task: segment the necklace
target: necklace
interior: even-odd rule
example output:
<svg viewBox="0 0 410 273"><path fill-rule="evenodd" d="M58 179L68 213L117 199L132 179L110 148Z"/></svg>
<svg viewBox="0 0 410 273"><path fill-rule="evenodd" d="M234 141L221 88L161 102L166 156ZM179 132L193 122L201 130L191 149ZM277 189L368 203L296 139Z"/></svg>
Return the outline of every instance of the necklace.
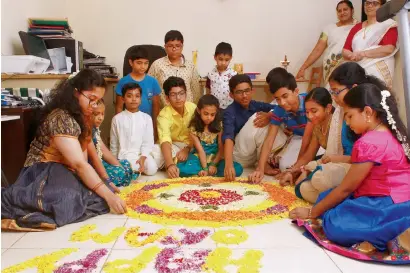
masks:
<svg viewBox="0 0 410 273"><path fill-rule="evenodd" d="M375 131L378 127L381 127L379 126L383 123L381 121L376 127L371 130L371 131Z"/></svg>
<svg viewBox="0 0 410 273"><path fill-rule="evenodd" d="M332 121L331 115L329 115L329 119L327 125L323 131L323 126L320 127L320 131L323 136L326 136L328 130L330 125L331 119Z"/></svg>

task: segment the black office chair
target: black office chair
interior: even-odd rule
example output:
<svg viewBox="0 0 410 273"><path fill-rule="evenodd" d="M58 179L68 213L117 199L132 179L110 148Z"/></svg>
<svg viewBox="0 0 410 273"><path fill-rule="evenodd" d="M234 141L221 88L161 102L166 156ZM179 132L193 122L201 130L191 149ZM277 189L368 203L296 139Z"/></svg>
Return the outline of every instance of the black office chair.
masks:
<svg viewBox="0 0 410 273"><path fill-rule="evenodd" d="M148 71L154 61L167 55L164 48L162 46L154 45L134 45L127 50L124 57L123 70L123 76L124 76L128 75L131 71L132 70L130 65L129 64L129 52L135 48L140 47L144 48L148 52L149 56L149 64Z"/></svg>

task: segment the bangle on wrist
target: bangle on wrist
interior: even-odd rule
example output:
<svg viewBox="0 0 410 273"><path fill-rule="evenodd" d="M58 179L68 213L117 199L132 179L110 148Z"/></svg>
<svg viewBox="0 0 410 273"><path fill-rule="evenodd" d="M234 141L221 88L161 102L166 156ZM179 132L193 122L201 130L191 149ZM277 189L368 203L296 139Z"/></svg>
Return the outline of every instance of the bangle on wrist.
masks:
<svg viewBox="0 0 410 273"><path fill-rule="evenodd" d="M212 162L208 164L210 165L208 166L212 166L217 167L218 163Z"/></svg>
<svg viewBox="0 0 410 273"><path fill-rule="evenodd" d="M100 187L105 184L103 183L105 182L100 181L102 182L100 182L93 186L95 187L92 188L92 192L93 190L94 192Z"/></svg>
<svg viewBox="0 0 410 273"><path fill-rule="evenodd" d="M311 216L312 211L312 207L311 209L310 207L308 215L308 219L312 219L312 214Z"/></svg>
<svg viewBox="0 0 410 273"><path fill-rule="evenodd" d="M208 167L203 167L202 170L204 171L208 171L209 170Z"/></svg>

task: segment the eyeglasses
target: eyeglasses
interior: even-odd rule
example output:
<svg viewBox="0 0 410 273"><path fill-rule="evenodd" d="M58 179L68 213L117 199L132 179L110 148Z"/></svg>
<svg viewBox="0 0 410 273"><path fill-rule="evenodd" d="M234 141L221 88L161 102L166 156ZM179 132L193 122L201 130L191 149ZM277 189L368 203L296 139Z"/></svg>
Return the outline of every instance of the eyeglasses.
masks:
<svg viewBox="0 0 410 273"><path fill-rule="evenodd" d="M89 107L96 108L97 108L100 101L101 100L92 100L82 92L80 90L79 93L89 100Z"/></svg>
<svg viewBox="0 0 410 273"><path fill-rule="evenodd" d="M344 88L340 90L336 89L335 90L331 90L329 91L331 95L336 96L337 96L342 92L347 89L350 89L347 87Z"/></svg>
<svg viewBox="0 0 410 273"><path fill-rule="evenodd" d="M178 98L181 98L185 97L186 93L186 91L180 91L182 92L175 93L171 93L170 92L169 97L174 100Z"/></svg>
<svg viewBox="0 0 410 273"><path fill-rule="evenodd" d="M381 3L377 1L366 1L364 2L365 6L371 7L369 6L371 6L375 7L381 5Z"/></svg>
<svg viewBox="0 0 410 273"><path fill-rule="evenodd" d="M166 45L166 46L168 49L179 50L181 49L183 45L182 44L174 45L173 45L169 44L171 45Z"/></svg>
<svg viewBox="0 0 410 273"><path fill-rule="evenodd" d="M235 89L234 94L237 95L243 96L245 94L249 95L248 94L253 90L250 88L246 88L248 89L240 90L236 90Z"/></svg>

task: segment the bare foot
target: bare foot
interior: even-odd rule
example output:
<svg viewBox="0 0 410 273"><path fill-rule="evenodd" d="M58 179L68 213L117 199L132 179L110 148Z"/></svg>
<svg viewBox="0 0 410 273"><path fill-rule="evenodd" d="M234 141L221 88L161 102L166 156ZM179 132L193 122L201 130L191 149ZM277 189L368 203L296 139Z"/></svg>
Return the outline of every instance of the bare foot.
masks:
<svg viewBox="0 0 410 273"><path fill-rule="evenodd" d="M293 185L293 181L294 181L292 173L288 172L285 172L281 178L279 182L281 186L284 186Z"/></svg>
<svg viewBox="0 0 410 273"><path fill-rule="evenodd" d="M280 173L281 171L279 169L273 168L269 165L271 164L265 163L265 168L264 173L265 175L274 176Z"/></svg>
<svg viewBox="0 0 410 273"><path fill-rule="evenodd" d="M355 248L359 251L363 253L368 254L375 252L377 249L370 243L366 241L356 245Z"/></svg>
<svg viewBox="0 0 410 273"><path fill-rule="evenodd" d="M406 251L410 252L410 228L408 229L398 237L398 239L400 246L402 246Z"/></svg>

